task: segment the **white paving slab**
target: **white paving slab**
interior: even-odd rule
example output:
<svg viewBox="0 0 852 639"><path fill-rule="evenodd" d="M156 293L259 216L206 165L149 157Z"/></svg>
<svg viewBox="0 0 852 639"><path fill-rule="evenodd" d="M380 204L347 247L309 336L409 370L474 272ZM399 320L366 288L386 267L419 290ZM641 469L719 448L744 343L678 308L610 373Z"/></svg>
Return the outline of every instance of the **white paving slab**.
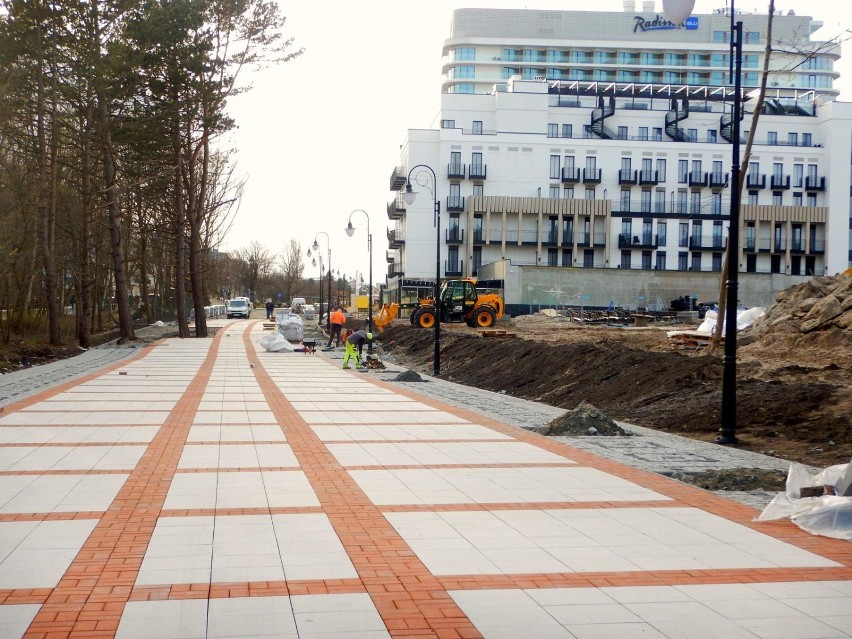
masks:
<svg viewBox="0 0 852 639"><path fill-rule="evenodd" d="M473 442L399 443L328 443L327 448L342 466L436 465L453 464L524 464L532 463L573 464L572 460L528 443L512 441L502 442Z"/></svg>
<svg viewBox="0 0 852 639"><path fill-rule="evenodd" d="M32 444L49 443L149 443L159 430L160 426L8 426L0 428L0 444L17 443L28 443Z"/></svg>
<svg viewBox="0 0 852 639"><path fill-rule="evenodd" d="M280 426L276 425L236 425L204 426L196 425L191 427L187 442L235 442L276 441L285 442L286 438Z"/></svg>
<svg viewBox="0 0 852 639"><path fill-rule="evenodd" d="M184 448L178 465L180 469L200 468L204 469L217 468L290 467L297 467L298 463L290 446L286 444L187 444Z"/></svg>
<svg viewBox="0 0 852 639"><path fill-rule="evenodd" d="M18 639L23 637L32 621L41 607L41 604L6 604L0 606L0 637L7 639Z"/></svg>
<svg viewBox="0 0 852 639"><path fill-rule="evenodd" d="M466 440L489 439L512 440L510 436L503 434L480 425L472 424L417 424L413 425L402 424L398 425L363 425L329 426L312 425L312 429L323 442L343 442L371 440L401 441L434 440Z"/></svg>
<svg viewBox="0 0 852 639"><path fill-rule="evenodd" d="M319 506L319 502L304 473L300 471L275 471L245 472L203 473L177 473L172 480L164 505L164 509L208 509Z"/></svg>
<svg viewBox="0 0 852 639"><path fill-rule="evenodd" d="M326 412L314 411L306 411L300 412L300 416L310 425L318 425L335 424L339 425L354 424L462 424L471 422L460 417L438 410L412 412L396 411L375 412L369 411L356 412L350 411L330 411Z"/></svg>
<svg viewBox="0 0 852 639"><path fill-rule="evenodd" d="M0 522L0 589L50 588L55 587L98 522L95 518L84 520L54 521L30 521Z"/></svg>
<svg viewBox="0 0 852 639"><path fill-rule="evenodd" d="M351 578L357 574L325 514L295 514L291 515L243 515L237 516L163 517L159 519L137 577L137 585L192 583Z"/></svg>
<svg viewBox="0 0 852 639"><path fill-rule="evenodd" d="M0 470L27 471L70 470L129 470L134 469L147 447L140 445L112 446L53 446L31 447L26 446L0 447Z"/></svg>
<svg viewBox="0 0 852 639"><path fill-rule="evenodd" d="M93 475L78 475L66 474L41 476L35 475L5 475L0 482L0 513L39 513L106 511L129 476L125 474Z"/></svg>
<svg viewBox="0 0 852 639"><path fill-rule="evenodd" d="M539 468L403 469L389 470L353 470L349 473L375 505L476 503L481 504L505 503L588 502L617 502L670 500L665 496L628 481L592 468L567 466Z"/></svg>

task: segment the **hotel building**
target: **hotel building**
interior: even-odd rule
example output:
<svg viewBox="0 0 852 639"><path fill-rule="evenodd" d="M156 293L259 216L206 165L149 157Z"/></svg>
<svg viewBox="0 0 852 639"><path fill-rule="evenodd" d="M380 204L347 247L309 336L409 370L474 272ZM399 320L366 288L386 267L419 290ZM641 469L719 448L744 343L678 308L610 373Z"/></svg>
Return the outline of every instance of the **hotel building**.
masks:
<svg viewBox="0 0 852 639"><path fill-rule="evenodd" d="M437 259L432 194L441 207L440 277L471 277L502 281L510 312L568 302L564 297L582 297L591 305L651 306L683 293L716 300L729 224L732 87L728 84L730 17L721 13L691 16L683 25L671 25L646 1L640 12L628 1L623 12L462 9L454 12L451 33L444 45L441 113L435 129L409 129L399 164L391 174L390 191L403 191L410 168L423 164L435 171L437 185L425 169L414 169L412 184L422 195L408 208L398 193L389 204L388 294L393 301L414 301L435 279ZM850 176L852 172L852 105L835 101L839 46L810 39L820 24L807 16L775 15L772 42L787 53L771 55L765 100L746 167L740 219L740 300L747 305L770 304L776 292L810 276L840 272L851 264ZM766 44L767 15L738 14L744 25L742 142L748 139Z"/></svg>

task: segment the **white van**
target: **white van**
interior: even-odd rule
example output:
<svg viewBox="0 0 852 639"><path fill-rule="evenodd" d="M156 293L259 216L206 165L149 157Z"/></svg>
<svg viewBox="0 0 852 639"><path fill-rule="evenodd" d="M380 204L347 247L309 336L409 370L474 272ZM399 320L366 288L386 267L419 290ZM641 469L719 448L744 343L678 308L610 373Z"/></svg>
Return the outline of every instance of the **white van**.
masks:
<svg viewBox="0 0 852 639"><path fill-rule="evenodd" d="M301 313L303 308L306 303L306 299L302 297L294 297L291 302L291 311L294 313Z"/></svg>
<svg viewBox="0 0 852 639"><path fill-rule="evenodd" d="M247 302L245 298L234 298L229 301L226 308L226 317L229 319L236 317L250 318L251 312L251 305Z"/></svg>

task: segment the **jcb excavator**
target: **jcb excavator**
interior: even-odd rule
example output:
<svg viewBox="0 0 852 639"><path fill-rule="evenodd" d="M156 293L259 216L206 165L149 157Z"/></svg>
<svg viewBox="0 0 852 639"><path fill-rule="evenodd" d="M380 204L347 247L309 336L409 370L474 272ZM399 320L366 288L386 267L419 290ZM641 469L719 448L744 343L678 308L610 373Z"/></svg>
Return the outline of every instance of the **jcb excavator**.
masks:
<svg viewBox="0 0 852 639"><path fill-rule="evenodd" d="M503 314L503 301L498 294L478 292L472 279L448 280L443 283L439 293L442 322L464 322L473 327L491 327ZM432 328L436 320L436 308L433 299L422 299L412 312L409 319L413 325L425 328ZM396 303L385 303L373 320L373 324L380 333L398 316L400 305Z"/></svg>

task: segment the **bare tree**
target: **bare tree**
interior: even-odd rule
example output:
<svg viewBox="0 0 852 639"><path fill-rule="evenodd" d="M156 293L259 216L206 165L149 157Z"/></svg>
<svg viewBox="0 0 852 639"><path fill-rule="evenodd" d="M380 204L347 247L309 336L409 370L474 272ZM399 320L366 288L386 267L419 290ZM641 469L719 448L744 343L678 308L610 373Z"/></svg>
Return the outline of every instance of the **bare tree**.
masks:
<svg viewBox="0 0 852 639"><path fill-rule="evenodd" d="M261 282L270 275L275 259L271 252L264 246L255 240L247 247L237 250L233 255L238 259L237 270L237 281L244 291L248 292L250 298L254 301Z"/></svg>
<svg viewBox="0 0 852 639"><path fill-rule="evenodd" d="M303 258L303 254L300 242L295 239L290 239L289 244L285 247L284 251L279 260L281 268L281 279L284 297L285 301L293 298L294 293L298 292L297 287L301 284L304 271Z"/></svg>

